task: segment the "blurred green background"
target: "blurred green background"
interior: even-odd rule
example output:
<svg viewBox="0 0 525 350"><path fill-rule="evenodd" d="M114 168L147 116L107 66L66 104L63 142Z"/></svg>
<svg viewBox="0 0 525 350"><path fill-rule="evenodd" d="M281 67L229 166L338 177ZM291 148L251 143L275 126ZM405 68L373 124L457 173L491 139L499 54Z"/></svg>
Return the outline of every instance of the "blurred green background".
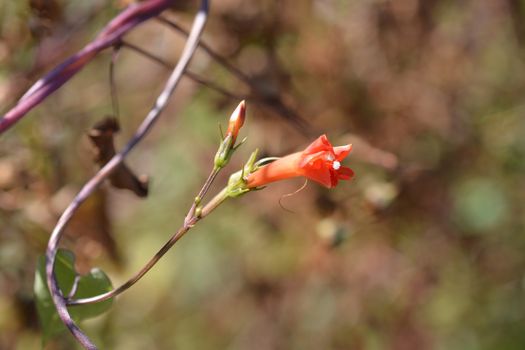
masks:
<svg viewBox="0 0 525 350"><path fill-rule="evenodd" d="M283 182L227 203L195 227L143 280L119 298L109 313L81 325L102 349L375 349L520 350L525 348L525 28L525 0L298 0L270 1L212 0L211 15L203 40L251 78L252 86L269 98L267 103L248 102L248 117L241 134L249 137L213 190L218 190L256 147L271 157L299 150L323 132L336 144L354 143L354 150L345 163L356 171L356 178L330 191L310 182L304 190L290 197L303 183L301 179ZM96 170L86 132L112 110L107 73L111 56L108 50L3 136L0 146L0 349L40 349L41 337L31 290L36 262L61 211ZM80 271L101 266L117 286L144 264L181 224L186 211L209 170L219 137L218 122L223 125L239 101L185 79L158 124L126 161L136 172L151 176L148 199L139 199L130 192L105 186L83 206L69 227L63 244L76 252ZM126 1L0 0L0 109L4 113L38 77L91 40L107 21L117 14ZM124 48L115 64L122 130L116 140L119 148L127 141L151 106L170 71ZM132 32L125 39L172 63L177 61L185 38L153 19ZM191 71L241 95L250 95L250 89L200 50L192 62ZM305 134L273 107L278 99L309 122L311 133ZM188 29L196 6L186 0L165 15ZM47 345L45 349L70 349L76 347L67 333Z"/></svg>

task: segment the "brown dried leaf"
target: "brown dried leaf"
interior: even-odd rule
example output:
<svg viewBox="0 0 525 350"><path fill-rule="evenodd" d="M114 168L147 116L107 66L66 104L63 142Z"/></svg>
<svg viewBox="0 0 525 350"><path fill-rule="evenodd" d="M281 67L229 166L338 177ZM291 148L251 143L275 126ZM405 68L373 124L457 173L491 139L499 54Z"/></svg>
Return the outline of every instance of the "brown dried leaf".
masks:
<svg viewBox="0 0 525 350"><path fill-rule="evenodd" d="M107 117L95 125L88 133L89 137L96 149L96 153L94 161L102 168L115 154L114 139L114 135L121 130L118 121L112 117ZM121 163L108 178L113 187L123 189L127 189L133 192L140 197L146 197L148 193L148 177L144 175L138 177L127 167L125 163Z"/></svg>

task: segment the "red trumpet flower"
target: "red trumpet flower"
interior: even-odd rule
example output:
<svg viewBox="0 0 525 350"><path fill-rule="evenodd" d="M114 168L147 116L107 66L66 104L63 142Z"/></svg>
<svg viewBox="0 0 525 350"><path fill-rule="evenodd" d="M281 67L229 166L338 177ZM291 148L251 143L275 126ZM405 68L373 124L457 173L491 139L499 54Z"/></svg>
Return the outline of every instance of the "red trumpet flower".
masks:
<svg viewBox="0 0 525 350"><path fill-rule="evenodd" d="M247 188L254 188L266 185L272 182L294 177L302 176L315 181L329 188L335 187L339 180L349 180L354 176L354 172L350 168L342 166L340 162L348 155L352 148L352 145L333 147L325 135L322 135L305 149L304 151L291 154L262 167L248 176L247 183Z"/></svg>

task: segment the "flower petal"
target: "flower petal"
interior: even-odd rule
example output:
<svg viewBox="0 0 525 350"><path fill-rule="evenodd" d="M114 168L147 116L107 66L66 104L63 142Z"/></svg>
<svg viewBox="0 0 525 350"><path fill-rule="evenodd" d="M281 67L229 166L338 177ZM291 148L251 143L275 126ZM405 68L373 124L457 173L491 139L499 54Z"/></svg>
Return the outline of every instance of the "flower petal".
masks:
<svg viewBox="0 0 525 350"><path fill-rule="evenodd" d="M349 144L349 145L334 147L333 150L334 153L337 161L341 161L351 152L352 148L352 144Z"/></svg>
<svg viewBox="0 0 525 350"><path fill-rule="evenodd" d="M333 179L331 175L330 169L325 167L324 169L321 169L309 171L308 169L305 169L305 173L304 176L325 186L329 188L333 187Z"/></svg>
<svg viewBox="0 0 525 350"><path fill-rule="evenodd" d="M309 145L303 152L303 154L308 155L306 154L311 154L323 151L328 151L333 152L333 148L326 135L321 135L321 136Z"/></svg>
<svg viewBox="0 0 525 350"><path fill-rule="evenodd" d="M300 160L299 165L301 168L306 169L304 168L313 169L320 169L326 161L327 152L325 151L315 152L317 153L307 154L301 154L302 159Z"/></svg>
<svg viewBox="0 0 525 350"><path fill-rule="evenodd" d="M347 167L342 166L337 172L338 178L342 180L349 180L353 178L354 177L354 173L353 170Z"/></svg>
<svg viewBox="0 0 525 350"><path fill-rule="evenodd" d="M331 180L331 184L330 188L337 186L339 180L337 171L336 171L332 169L330 172Z"/></svg>

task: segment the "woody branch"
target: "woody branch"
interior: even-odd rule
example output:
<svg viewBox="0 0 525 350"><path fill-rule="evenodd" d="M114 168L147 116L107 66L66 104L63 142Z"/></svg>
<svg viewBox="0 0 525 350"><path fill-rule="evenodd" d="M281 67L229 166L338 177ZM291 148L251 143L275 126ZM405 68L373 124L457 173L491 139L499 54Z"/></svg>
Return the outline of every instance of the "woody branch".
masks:
<svg viewBox="0 0 525 350"><path fill-rule="evenodd" d="M52 70L34 84L20 99L16 105L0 117L0 135L25 116L28 112L39 104L51 94L58 89L76 74L98 54L105 49L113 46L117 44L125 34L138 25L147 20L158 15L167 8L175 3L175 0L147 0L129 6L111 21L99 34L95 39L75 54L67 59Z"/></svg>

